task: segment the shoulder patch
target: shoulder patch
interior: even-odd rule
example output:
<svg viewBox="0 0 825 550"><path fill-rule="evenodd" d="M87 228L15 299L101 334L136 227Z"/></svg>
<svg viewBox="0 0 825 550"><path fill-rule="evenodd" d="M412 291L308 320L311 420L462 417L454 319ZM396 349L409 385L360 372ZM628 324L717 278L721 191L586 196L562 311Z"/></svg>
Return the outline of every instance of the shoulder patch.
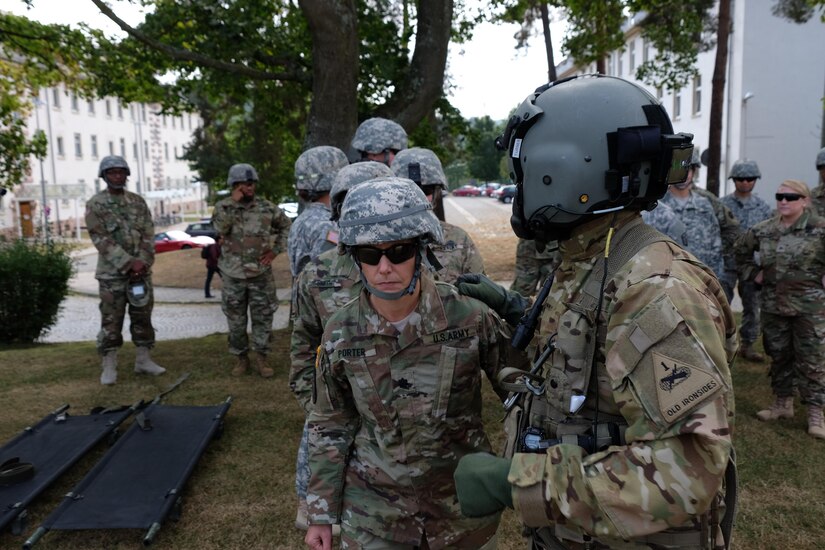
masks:
<svg viewBox="0 0 825 550"><path fill-rule="evenodd" d="M652 356L656 378L656 386L659 408L663 419L670 425L713 395L724 387L717 374L704 369L672 358L654 351Z"/></svg>
<svg viewBox="0 0 825 550"><path fill-rule="evenodd" d="M337 231L331 230L327 232L326 236L326 240L334 244L338 244L339 240L339 234Z"/></svg>

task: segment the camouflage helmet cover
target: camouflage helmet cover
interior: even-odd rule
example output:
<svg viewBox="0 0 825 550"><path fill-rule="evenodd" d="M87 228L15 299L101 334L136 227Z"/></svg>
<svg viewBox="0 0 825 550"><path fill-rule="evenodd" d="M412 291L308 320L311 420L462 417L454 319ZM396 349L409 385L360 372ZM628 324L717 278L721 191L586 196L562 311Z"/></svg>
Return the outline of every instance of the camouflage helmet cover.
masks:
<svg viewBox="0 0 825 550"><path fill-rule="evenodd" d="M368 153L378 154L388 150L399 151L407 148L408 140L406 131L396 122L383 118L376 117L365 120L358 127L353 138L351 145L356 150Z"/></svg>
<svg viewBox="0 0 825 550"><path fill-rule="evenodd" d="M729 175L729 179L738 178L761 178L761 173L757 164L755 161L747 159L740 159L735 162L731 168Z"/></svg>
<svg viewBox="0 0 825 550"><path fill-rule="evenodd" d="M819 169L825 168L825 148L822 148L818 153L816 157L816 168Z"/></svg>
<svg viewBox="0 0 825 550"><path fill-rule="evenodd" d="M332 186L334 177L339 170L349 164L346 154L338 148L330 146L317 146L304 151L297 159L294 166L296 189L319 192L329 192Z"/></svg>
<svg viewBox="0 0 825 550"><path fill-rule="evenodd" d="M394 177L386 177L367 181L356 185L349 190L344 200L339 221L339 241L342 245L349 246L371 245L420 238L427 242L443 243L443 237L440 223L432 210L432 206L422 191L412 180Z"/></svg>
<svg viewBox="0 0 825 550"><path fill-rule="evenodd" d="M406 178L412 179L421 186L439 185L442 189L447 189L447 179L440 160L432 150L423 148L416 147L403 150L397 153L392 163L391 167L396 176ZM416 181L415 170L411 173L410 166L418 164L418 181Z"/></svg>
<svg viewBox="0 0 825 550"><path fill-rule="evenodd" d="M257 182L259 178L255 169L250 164L240 163L230 167L227 179L227 184L231 186L237 183L249 181L253 181Z"/></svg>
<svg viewBox="0 0 825 550"><path fill-rule="evenodd" d="M348 191L354 186L365 181L385 177L393 177L393 172L389 167L382 163L371 161L364 161L345 166L336 173L333 179L332 187L330 193L330 199L331 219L336 222L339 217L341 206Z"/></svg>
<svg viewBox="0 0 825 550"><path fill-rule="evenodd" d="M110 155L111 156L106 156L100 161L98 177L103 178L106 171L115 168L121 168L126 170L127 176L130 175L130 169L128 163L122 156Z"/></svg>

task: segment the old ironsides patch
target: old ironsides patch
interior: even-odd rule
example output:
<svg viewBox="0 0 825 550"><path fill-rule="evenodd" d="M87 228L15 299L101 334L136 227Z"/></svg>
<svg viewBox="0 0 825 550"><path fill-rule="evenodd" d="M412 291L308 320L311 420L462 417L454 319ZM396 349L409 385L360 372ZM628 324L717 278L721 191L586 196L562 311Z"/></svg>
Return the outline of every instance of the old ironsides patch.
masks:
<svg viewBox="0 0 825 550"><path fill-rule="evenodd" d="M721 389L723 385L716 373L694 365L690 365L654 351L652 357L654 365L654 372L657 379L656 384L658 402L661 414L667 423L671 424L699 405Z"/></svg>

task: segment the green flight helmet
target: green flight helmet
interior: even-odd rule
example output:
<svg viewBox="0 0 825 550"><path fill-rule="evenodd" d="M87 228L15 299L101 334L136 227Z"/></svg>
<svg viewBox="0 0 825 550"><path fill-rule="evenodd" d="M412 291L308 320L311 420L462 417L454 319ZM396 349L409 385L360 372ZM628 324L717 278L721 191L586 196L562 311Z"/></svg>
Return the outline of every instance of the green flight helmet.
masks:
<svg viewBox="0 0 825 550"><path fill-rule="evenodd" d="M309 200L315 200L320 195L330 192L334 177L341 168L350 165L345 153L337 147L329 146L317 146L304 151L295 162L294 168L296 189L315 196Z"/></svg>
<svg viewBox="0 0 825 550"><path fill-rule="evenodd" d="M405 149L397 153L391 165L392 170L396 176L411 179L421 187L432 186L439 186L442 190L447 190L447 179L440 160L432 150L418 147Z"/></svg>
<svg viewBox="0 0 825 550"><path fill-rule="evenodd" d="M231 166L228 173L227 183L230 187L238 183L250 181L256 182L259 181L258 175L255 169L252 165L245 163L240 163Z"/></svg>
<svg viewBox="0 0 825 550"><path fill-rule="evenodd" d="M378 178L393 177L393 172L389 167L382 163L371 161L364 161L348 165L340 169L334 176L330 196L331 221L337 221L340 217L341 209L344 199L350 188L362 182Z"/></svg>

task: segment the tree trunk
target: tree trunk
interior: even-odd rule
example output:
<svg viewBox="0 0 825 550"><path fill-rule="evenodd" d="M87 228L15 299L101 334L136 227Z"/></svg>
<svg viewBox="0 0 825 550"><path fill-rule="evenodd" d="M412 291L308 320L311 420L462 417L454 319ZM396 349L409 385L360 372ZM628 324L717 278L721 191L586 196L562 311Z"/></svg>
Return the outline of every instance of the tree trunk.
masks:
<svg viewBox="0 0 825 550"><path fill-rule="evenodd" d="M547 3L542 2L540 8L547 61L548 63L548 82L553 82L557 79L551 33L549 16Z"/></svg>
<svg viewBox="0 0 825 550"><path fill-rule="evenodd" d="M429 114L435 103L442 95L453 16L453 0L421 0L418 4L416 37L415 48L407 75L397 87L385 105L378 108L376 114L393 120L410 132Z"/></svg>
<svg viewBox="0 0 825 550"><path fill-rule="evenodd" d="M728 46L731 27L730 0L720 0L719 5L716 54L712 85L709 129L707 190L718 196L720 189L720 175L723 114L728 56Z"/></svg>
<svg viewBox="0 0 825 550"><path fill-rule="evenodd" d="M355 0L299 0L299 5L305 15L312 38L312 63L313 73L311 106L306 126L305 148L320 145L332 145L347 151L357 124L357 91L359 60L359 48Z"/></svg>

